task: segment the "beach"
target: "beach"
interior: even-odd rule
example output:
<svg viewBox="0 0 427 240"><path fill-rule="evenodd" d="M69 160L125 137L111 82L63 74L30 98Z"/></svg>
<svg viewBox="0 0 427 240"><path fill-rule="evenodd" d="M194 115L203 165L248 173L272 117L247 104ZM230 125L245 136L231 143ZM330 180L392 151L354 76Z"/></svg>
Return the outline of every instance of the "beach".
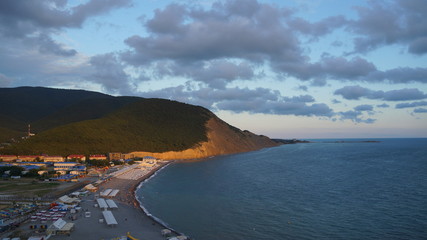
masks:
<svg viewBox="0 0 427 240"><path fill-rule="evenodd" d="M126 173L108 180L100 184L97 192L88 194L81 198L80 206L81 210L74 214L68 213L64 218L65 221L74 223L74 229L70 235L59 235L53 236L49 239L100 239L104 240L111 239L115 239L124 236L128 233L133 237L140 240L163 240L166 238L160 232L166 228L151 217L145 214L135 196L135 190L140 184L151 176L157 171L167 165L170 162L163 162L151 168L140 169L139 167L132 167L131 171L127 171ZM118 195L113 198L119 208L110 210L114 216L118 224L114 226L108 226L103 220L102 209L96 206L97 200L100 192L106 189L119 189ZM28 222L20 226L23 229L29 229L34 223ZM85 212L91 212L91 217L85 217Z"/></svg>

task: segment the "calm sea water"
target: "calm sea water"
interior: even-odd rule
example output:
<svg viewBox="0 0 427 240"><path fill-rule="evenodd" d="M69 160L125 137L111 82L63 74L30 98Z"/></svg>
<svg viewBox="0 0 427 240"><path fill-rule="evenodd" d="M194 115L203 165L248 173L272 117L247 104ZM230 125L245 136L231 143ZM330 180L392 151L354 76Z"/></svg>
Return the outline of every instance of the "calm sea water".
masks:
<svg viewBox="0 0 427 240"><path fill-rule="evenodd" d="M318 140L314 143L287 145L249 153L217 157L197 162L173 164L164 169L144 184L137 194L148 211L174 229L198 240L273 239L427 239L427 139L380 139L378 143L353 142L341 143L327 143L335 140Z"/></svg>

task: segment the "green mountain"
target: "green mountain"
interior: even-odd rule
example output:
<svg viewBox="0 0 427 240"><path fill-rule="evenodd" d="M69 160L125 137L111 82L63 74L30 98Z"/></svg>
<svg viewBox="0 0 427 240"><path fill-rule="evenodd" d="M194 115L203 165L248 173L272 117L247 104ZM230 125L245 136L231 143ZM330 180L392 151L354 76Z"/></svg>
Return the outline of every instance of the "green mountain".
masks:
<svg viewBox="0 0 427 240"><path fill-rule="evenodd" d="M73 154L104 154L110 152L132 152L136 151L155 152L181 151L199 146L201 143L210 141L208 134L207 122L217 117L207 109L201 107L163 99L148 99L137 97L117 97L89 91L55 89L35 87L21 87L0 89L0 142L7 142L0 147L0 154L15 154L19 155L30 154L68 155ZM240 130L225 124L225 128L229 128L237 136L246 136ZM31 132L37 135L25 139L19 138L26 135L28 124L31 124ZM233 151L238 151L240 147L236 146ZM20 142L10 140L12 137Z"/></svg>

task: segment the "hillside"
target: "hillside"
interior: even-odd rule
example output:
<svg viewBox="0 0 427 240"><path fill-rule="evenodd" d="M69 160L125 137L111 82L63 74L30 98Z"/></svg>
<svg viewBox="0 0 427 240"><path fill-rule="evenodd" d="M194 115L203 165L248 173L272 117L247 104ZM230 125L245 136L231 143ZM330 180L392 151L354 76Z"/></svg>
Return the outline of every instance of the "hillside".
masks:
<svg viewBox="0 0 427 240"><path fill-rule="evenodd" d="M33 94L39 94L37 90L50 93L50 101L59 101L54 104L45 100L37 100L37 104L31 101L26 106L26 102L32 97L27 88L22 89L18 88L14 91L26 90L25 99L14 99L12 106L23 106L11 112L2 110L6 124L0 122L0 140L8 138L12 135L20 133L17 125L31 123L33 131L37 134L30 138L0 149L0 154L15 154L19 155L30 154L68 155L73 154L95 154L113 152L127 152L174 153L187 152L181 158L192 158L247 151L277 145L268 138L239 130L223 122L207 109L201 107L163 99L147 99L136 97L117 97L85 91L33 88ZM37 116L28 116L27 108L35 107L38 112ZM71 98L65 101L58 98L61 93ZM42 108L45 102L48 110Z"/></svg>
<svg viewBox="0 0 427 240"><path fill-rule="evenodd" d="M17 88L0 88L0 127L7 128L17 131L27 132L27 125L52 114L66 107L87 99L113 98L115 97L100 93L81 90L73 90L55 89L39 87L19 87Z"/></svg>

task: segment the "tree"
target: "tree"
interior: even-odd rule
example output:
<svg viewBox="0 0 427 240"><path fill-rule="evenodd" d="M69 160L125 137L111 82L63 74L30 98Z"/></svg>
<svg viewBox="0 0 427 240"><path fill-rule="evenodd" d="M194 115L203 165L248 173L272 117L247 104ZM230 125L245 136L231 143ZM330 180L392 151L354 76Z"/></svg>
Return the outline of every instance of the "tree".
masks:
<svg viewBox="0 0 427 240"><path fill-rule="evenodd" d="M21 176L22 172L24 169L24 168L16 166L11 166L10 173L11 176Z"/></svg>
<svg viewBox="0 0 427 240"><path fill-rule="evenodd" d="M29 172L25 174L24 177L38 177L39 175L38 173L39 169L32 169L28 171Z"/></svg>

